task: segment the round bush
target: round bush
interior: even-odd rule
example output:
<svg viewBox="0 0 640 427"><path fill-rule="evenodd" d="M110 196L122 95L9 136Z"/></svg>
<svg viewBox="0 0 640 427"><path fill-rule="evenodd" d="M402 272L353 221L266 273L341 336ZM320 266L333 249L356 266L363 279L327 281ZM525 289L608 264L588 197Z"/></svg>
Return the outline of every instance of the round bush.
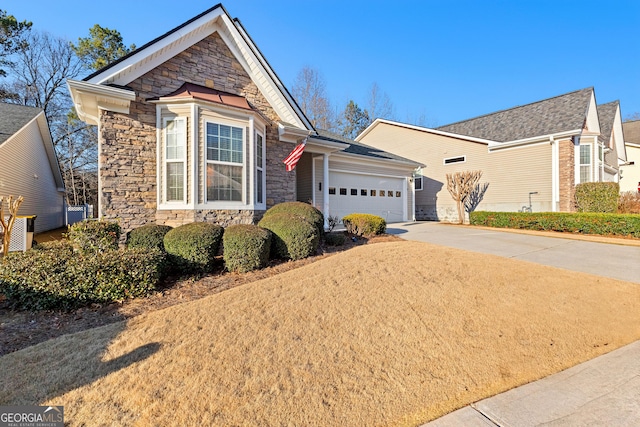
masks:
<svg viewBox="0 0 640 427"><path fill-rule="evenodd" d="M258 226L268 229L273 233L271 249L271 257L295 260L305 258L316 253L319 241L319 234L317 228L302 217L287 213L279 213L266 216L258 223Z"/></svg>
<svg viewBox="0 0 640 427"><path fill-rule="evenodd" d="M127 233L127 239L126 244L128 248L144 248L148 249L155 248L165 251L164 246L164 236L173 228L167 225L148 224L132 230Z"/></svg>
<svg viewBox="0 0 640 427"><path fill-rule="evenodd" d="M208 272L212 271L214 260L219 248L224 230L218 225L201 222L197 222L184 225L174 228L167 233L164 238L164 246L166 251L170 258L170 261L177 270L184 273L199 272Z"/></svg>
<svg viewBox="0 0 640 427"><path fill-rule="evenodd" d="M224 232L223 239L223 251L226 268L230 271L238 272L242 273L262 268L266 265L269 259L271 242L271 232L256 225L239 224L227 227Z"/></svg>
<svg viewBox="0 0 640 427"><path fill-rule="evenodd" d="M384 234L386 230L386 221L381 217L370 214L355 213L345 216L342 220L347 232L359 236L370 236Z"/></svg>
<svg viewBox="0 0 640 427"><path fill-rule="evenodd" d="M263 217L265 217L276 214L285 213L296 215L302 217L317 228L319 237L324 234L324 217L321 211L307 203L299 202L285 202L276 205L266 211Z"/></svg>

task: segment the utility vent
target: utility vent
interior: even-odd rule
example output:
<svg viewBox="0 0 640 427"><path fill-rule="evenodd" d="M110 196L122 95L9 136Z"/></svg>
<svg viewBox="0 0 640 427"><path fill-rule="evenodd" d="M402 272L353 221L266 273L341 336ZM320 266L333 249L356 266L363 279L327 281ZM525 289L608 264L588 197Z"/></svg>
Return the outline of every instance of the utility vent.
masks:
<svg viewBox="0 0 640 427"><path fill-rule="evenodd" d="M444 160L444 164L447 165L447 164L460 163L466 162L466 156L459 156L457 157L445 158Z"/></svg>

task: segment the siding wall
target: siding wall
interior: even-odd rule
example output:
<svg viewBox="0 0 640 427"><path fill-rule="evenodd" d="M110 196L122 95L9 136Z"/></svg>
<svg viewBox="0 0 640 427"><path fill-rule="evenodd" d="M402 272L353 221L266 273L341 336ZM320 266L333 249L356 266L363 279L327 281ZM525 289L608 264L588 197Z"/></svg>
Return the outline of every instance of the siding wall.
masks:
<svg viewBox="0 0 640 427"><path fill-rule="evenodd" d="M381 124L368 133L361 142L422 163L427 166L422 169L423 181L423 191L416 191L416 219L454 221L458 219L455 204L446 187L446 174L469 170L481 170L483 174L480 184L489 183L477 210L516 211L529 204L529 192L539 192L531 198L533 211L552 211L552 151L549 143L531 145L489 152L486 144L472 142L456 138L428 133L392 125ZM465 156L465 162L444 165L444 158Z"/></svg>
<svg viewBox="0 0 640 427"><path fill-rule="evenodd" d="M620 166L621 173L621 177L619 182L620 186L620 191L624 192L628 191L637 192L638 186L640 182L640 144L626 144L627 160L629 162L634 162L634 165Z"/></svg>
<svg viewBox="0 0 640 427"><path fill-rule="evenodd" d="M43 140L36 119L15 135L0 145L0 157L2 164L0 171L0 196L24 196L24 201L19 210L19 215L36 215L35 228L36 233L58 228L64 226L64 193L58 192L55 180L45 149Z"/></svg>

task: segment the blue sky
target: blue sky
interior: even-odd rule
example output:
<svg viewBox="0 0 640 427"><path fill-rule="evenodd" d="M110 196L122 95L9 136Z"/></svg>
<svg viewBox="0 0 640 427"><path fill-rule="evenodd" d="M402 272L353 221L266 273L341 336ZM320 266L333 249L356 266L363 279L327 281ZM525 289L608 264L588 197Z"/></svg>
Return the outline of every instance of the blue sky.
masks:
<svg viewBox="0 0 640 427"><path fill-rule="evenodd" d="M441 125L593 86L598 104L620 99L623 117L640 110L640 1L570 0L457 1L453 0L381 1L230 0L223 3L230 15L239 19L286 86L291 87L299 71L306 65L316 69L324 76L330 101L341 110L350 98L365 108L371 85L375 82L392 100L397 121L414 121L423 115L428 126ZM36 28L74 41L88 35L88 29L95 24L119 30L128 44L142 45L216 4L216 1L112 0L106 2L31 0L4 0L0 7L21 20L31 20Z"/></svg>

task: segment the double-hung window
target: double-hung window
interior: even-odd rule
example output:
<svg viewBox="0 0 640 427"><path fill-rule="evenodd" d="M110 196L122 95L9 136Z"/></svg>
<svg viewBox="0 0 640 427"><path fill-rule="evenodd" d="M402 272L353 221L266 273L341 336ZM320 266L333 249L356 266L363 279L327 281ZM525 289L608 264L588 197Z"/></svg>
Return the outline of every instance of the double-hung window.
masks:
<svg viewBox="0 0 640 427"><path fill-rule="evenodd" d="M591 181L592 169L592 157L591 153L592 145L590 144L580 144L580 182L582 183Z"/></svg>
<svg viewBox="0 0 640 427"><path fill-rule="evenodd" d="M256 133L256 168L255 181L256 203L260 204L264 203L265 199L264 188L264 139L262 134Z"/></svg>
<svg viewBox="0 0 640 427"><path fill-rule="evenodd" d="M243 201L243 173L244 156L243 152L244 144L244 129L239 127L211 122L206 122L206 201Z"/></svg>
<svg viewBox="0 0 640 427"><path fill-rule="evenodd" d="M165 119L165 144L166 149L165 154L165 202L186 202L186 122L186 118L174 118L172 119Z"/></svg>

